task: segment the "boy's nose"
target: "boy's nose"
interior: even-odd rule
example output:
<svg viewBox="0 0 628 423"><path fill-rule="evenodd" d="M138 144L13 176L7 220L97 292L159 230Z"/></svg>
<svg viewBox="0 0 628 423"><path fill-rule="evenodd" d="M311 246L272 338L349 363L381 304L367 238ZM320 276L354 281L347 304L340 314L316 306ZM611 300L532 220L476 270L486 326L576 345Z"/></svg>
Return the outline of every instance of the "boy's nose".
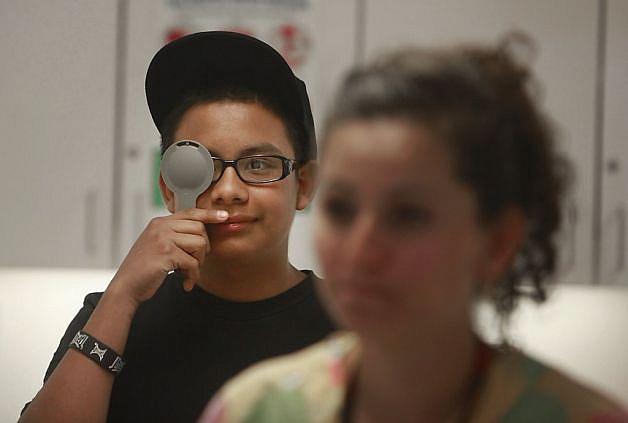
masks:
<svg viewBox="0 0 628 423"><path fill-rule="evenodd" d="M210 196L213 203L220 204L226 204L243 203L248 201L248 185L240 179L235 169L231 167L227 167L224 171L220 179L210 189Z"/></svg>

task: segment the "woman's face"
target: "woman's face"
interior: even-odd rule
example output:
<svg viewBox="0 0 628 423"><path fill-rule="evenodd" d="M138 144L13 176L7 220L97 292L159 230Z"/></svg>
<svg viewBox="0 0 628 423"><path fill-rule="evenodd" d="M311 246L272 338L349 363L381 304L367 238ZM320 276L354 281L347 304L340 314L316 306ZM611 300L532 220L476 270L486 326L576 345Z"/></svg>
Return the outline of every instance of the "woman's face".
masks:
<svg viewBox="0 0 628 423"><path fill-rule="evenodd" d="M325 277L321 292L331 311L342 324L366 336L395 336L442 329L448 325L469 323L469 309L474 297L477 282L482 279L488 260L488 235L479 222L474 193L456 177L452 158L443 143L422 126L399 119L380 118L347 122L338 127L329 135L322 160L321 177L315 234L316 246Z"/></svg>

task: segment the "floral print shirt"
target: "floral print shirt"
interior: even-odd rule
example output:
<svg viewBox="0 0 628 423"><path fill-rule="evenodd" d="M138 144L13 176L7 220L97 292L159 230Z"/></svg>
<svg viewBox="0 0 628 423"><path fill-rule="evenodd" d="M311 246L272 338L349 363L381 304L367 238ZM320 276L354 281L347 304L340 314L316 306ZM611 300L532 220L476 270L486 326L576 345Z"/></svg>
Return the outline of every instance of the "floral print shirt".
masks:
<svg viewBox="0 0 628 423"><path fill-rule="evenodd" d="M199 421L203 423L280 423L284 422L315 423L342 423L343 408L350 375L355 371L360 359L360 348L358 336L350 333L340 332L316 344L293 354L265 361L250 368L229 382L221 389L208 406ZM628 414L619 405L551 368L513 349L503 350L492 350L492 357L469 419L470 422L561 422L628 423Z"/></svg>

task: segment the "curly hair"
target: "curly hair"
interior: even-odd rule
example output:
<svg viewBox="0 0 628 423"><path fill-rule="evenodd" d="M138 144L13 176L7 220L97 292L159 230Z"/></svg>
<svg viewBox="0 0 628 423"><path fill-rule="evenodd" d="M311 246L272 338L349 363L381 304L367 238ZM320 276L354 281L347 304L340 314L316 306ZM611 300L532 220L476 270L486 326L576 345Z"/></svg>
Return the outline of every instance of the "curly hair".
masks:
<svg viewBox="0 0 628 423"><path fill-rule="evenodd" d="M457 175L475 194L481 221L485 223L493 221L510 206L521 209L527 219L527 236L507 272L495 286L491 298L499 314L505 320L516 306L520 298L526 296L540 303L546 299L547 284L557 267L557 253L556 236L561 223L561 207L564 194L571 178L571 166L555 149L555 136L551 126L535 102L530 68L519 60L520 53L533 50L532 42L522 34L510 34L495 46L467 45L436 49L405 49L381 57L368 65L353 70L344 80L326 121L324 140L336 126L348 121L381 117L400 117L425 126L446 144L454 159Z"/></svg>

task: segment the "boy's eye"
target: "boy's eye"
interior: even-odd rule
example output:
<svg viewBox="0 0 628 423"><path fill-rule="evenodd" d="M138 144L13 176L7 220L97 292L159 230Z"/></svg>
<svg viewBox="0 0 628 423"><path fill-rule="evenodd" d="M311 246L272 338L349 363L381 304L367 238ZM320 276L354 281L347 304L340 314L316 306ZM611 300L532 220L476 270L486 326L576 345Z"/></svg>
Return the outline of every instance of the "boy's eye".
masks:
<svg viewBox="0 0 628 423"><path fill-rule="evenodd" d="M356 213L355 207L351 201L341 198L329 198L323 202L323 209L324 213L333 223L340 224L346 224L351 221Z"/></svg>
<svg viewBox="0 0 628 423"><path fill-rule="evenodd" d="M253 159L247 162L247 169L252 170L263 170L269 167L269 164L267 159L263 159L257 158L258 159Z"/></svg>
<svg viewBox="0 0 628 423"><path fill-rule="evenodd" d="M281 176L283 163L280 158L269 156L262 156L258 157L252 157L240 159L238 163L238 167L239 171L251 178L262 177L266 177L273 178Z"/></svg>

